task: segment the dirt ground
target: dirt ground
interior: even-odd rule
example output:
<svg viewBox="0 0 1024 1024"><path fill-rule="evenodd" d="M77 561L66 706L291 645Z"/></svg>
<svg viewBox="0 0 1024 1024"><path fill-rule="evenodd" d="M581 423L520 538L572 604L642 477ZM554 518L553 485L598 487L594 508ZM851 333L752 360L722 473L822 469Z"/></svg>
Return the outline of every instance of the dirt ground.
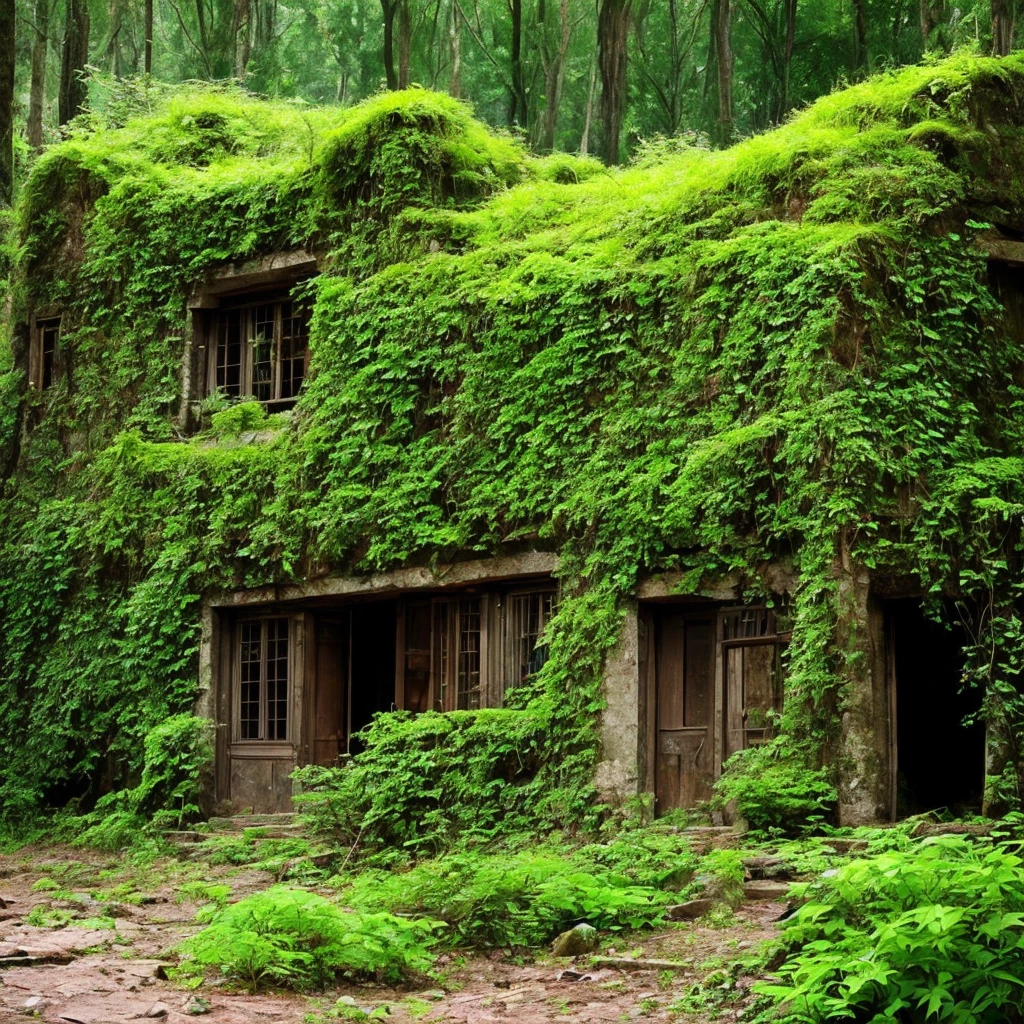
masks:
<svg viewBox="0 0 1024 1024"><path fill-rule="evenodd" d="M173 1024L199 1020L213 1024L299 1024L309 1021L366 1019L374 1010L396 1024L457 1024L575 1022L736 1020L749 979L722 968L777 934L776 920L786 908L772 901L746 903L734 916L713 922L684 922L662 930L609 937L602 945L601 956L666 961L673 965L637 969L542 957L526 960L503 955L448 957L440 962L442 980L422 990L348 986L314 998L289 993L250 995L207 984L193 991L167 980L163 970L176 943L200 927L194 920L199 904L183 898L181 886L194 881L229 883L236 898L270 885L276 880L264 872L168 859L142 869L112 856L61 848L30 848L0 858L0 1023L39 1020L60 1024L113 1024L150 1019ZM707 996L686 998L698 980L709 990L734 996L718 1015L707 1004Z"/></svg>

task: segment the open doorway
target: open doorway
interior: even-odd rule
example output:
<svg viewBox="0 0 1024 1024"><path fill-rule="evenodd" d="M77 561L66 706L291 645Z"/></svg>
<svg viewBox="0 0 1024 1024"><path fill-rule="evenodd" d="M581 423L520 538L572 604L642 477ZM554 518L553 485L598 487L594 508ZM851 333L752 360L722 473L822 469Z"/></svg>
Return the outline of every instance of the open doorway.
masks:
<svg viewBox="0 0 1024 1024"><path fill-rule="evenodd" d="M890 601L886 609L890 688L895 716L894 763L892 802L896 818L945 808L958 816L981 812L984 777L985 727L977 718L983 696L978 688L962 686L964 633L949 614L940 623L927 618L917 600Z"/></svg>
<svg viewBox="0 0 1024 1024"><path fill-rule="evenodd" d="M356 753L363 748L352 736L368 725L375 714L394 709L396 698L396 604L390 601L352 605L350 614L349 753Z"/></svg>

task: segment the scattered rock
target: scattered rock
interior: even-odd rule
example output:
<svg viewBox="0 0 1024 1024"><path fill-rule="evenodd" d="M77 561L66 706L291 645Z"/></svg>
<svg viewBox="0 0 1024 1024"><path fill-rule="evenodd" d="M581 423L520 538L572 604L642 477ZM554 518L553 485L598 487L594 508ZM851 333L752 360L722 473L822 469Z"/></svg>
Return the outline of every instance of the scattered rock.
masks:
<svg viewBox="0 0 1024 1024"><path fill-rule="evenodd" d="M582 923L558 936L554 942L552 948L553 955L560 957L573 957L592 952L597 946L599 939L597 930L589 924Z"/></svg>
<svg viewBox="0 0 1024 1024"><path fill-rule="evenodd" d="M209 1001L201 996L195 995L191 995L184 1003L182 1009L185 1014L194 1016L203 1015L211 1012L211 1005Z"/></svg>
<svg viewBox="0 0 1024 1024"><path fill-rule="evenodd" d="M862 851L867 849L868 845L867 841L862 839L829 838L827 845L840 855L848 855L851 853Z"/></svg>
<svg viewBox="0 0 1024 1024"><path fill-rule="evenodd" d="M710 899L696 899L666 908L666 915L669 920L673 921L694 920L710 912L714 905L714 901Z"/></svg>
<svg viewBox="0 0 1024 1024"><path fill-rule="evenodd" d="M38 1012L45 1008L50 1002L42 996L38 995L34 995L27 999L22 1005L25 1010L31 1012Z"/></svg>
<svg viewBox="0 0 1024 1024"><path fill-rule="evenodd" d="M160 1018L165 1017L170 1013L170 1008L164 1002L155 1002L144 1015L145 1018Z"/></svg>
<svg viewBox="0 0 1024 1024"><path fill-rule="evenodd" d="M8 895L0 894L0 908L5 909L18 902L16 898Z"/></svg>
<svg viewBox="0 0 1024 1024"><path fill-rule="evenodd" d="M768 856L746 858L743 863L747 879L752 880L763 880L767 879L782 880L791 880L796 876L792 867L780 858Z"/></svg>
<svg viewBox="0 0 1024 1024"><path fill-rule="evenodd" d="M555 980L560 981L576 982L578 981L587 982L593 980L593 975L584 973L570 969L566 969L559 972Z"/></svg>

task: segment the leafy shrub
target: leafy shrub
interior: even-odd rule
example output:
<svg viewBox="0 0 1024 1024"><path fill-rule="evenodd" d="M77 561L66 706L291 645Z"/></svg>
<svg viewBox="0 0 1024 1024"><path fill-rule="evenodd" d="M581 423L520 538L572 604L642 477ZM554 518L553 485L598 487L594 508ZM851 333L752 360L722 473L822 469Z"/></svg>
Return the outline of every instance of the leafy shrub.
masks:
<svg viewBox="0 0 1024 1024"><path fill-rule="evenodd" d="M144 765L138 785L129 789L117 790L100 797L93 812L60 820L54 830L55 834L77 846L88 846L110 850L123 849L148 838L152 828L180 827L184 820L195 817L200 811L198 803L202 780L212 761L211 726L209 720L188 714L172 715L148 731L144 739Z"/></svg>
<svg viewBox="0 0 1024 1024"><path fill-rule="evenodd" d="M907 852L892 852L846 864L832 877L804 887L810 901L785 923L784 940L795 951L778 972L779 982L757 987L773 999L788 1021L816 1023L844 1019L861 1022L893 1020L922 1024L926 1021L949 1021L955 1024L997 1024L1024 1019L1024 874L1022 858L1003 847L958 835L929 839Z"/></svg>
<svg viewBox="0 0 1024 1024"><path fill-rule="evenodd" d="M567 857L545 852L499 853L486 854L465 852L425 861L406 873L367 871L356 877L345 898L356 907L432 916L449 923L456 942L477 946L524 947L543 945L572 924L585 921L600 929L638 928L661 920L665 906L678 900L674 895L652 888L631 884L629 878L609 872L587 871Z"/></svg>
<svg viewBox="0 0 1024 1024"><path fill-rule="evenodd" d="M258 430L267 425L268 417L265 407L258 401L232 403L221 411L212 414L211 423L214 432L222 437L235 438L246 432Z"/></svg>
<svg viewBox="0 0 1024 1024"><path fill-rule="evenodd" d="M794 756L783 756L774 746L748 748L733 755L726 764L724 773L715 786L717 802L722 805L733 802L740 816L755 830L778 830L785 833L799 832L830 814L837 799L836 791L828 779L825 769L809 769Z"/></svg>
<svg viewBox="0 0 1024 1024"><path fill-rule="evenodd" d="M389 982L428 972L432 963L430 952L436 921L402 919L387 913L346 912L327 899L306 890L279 885L243 899L219 911L208 926L178 947L183 959L178 971L185 975L201 975L212 968L220 969L229 980L254 990L264 986L283 986L299 989L318 989L334 983L339 975Z"/></svg>

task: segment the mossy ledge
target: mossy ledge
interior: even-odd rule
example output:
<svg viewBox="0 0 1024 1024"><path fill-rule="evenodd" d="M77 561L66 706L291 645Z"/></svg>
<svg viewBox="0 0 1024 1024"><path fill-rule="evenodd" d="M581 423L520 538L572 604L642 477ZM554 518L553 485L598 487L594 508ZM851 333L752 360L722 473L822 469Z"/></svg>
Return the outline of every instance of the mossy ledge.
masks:
<svg viewBox="0 0 1024 1024"><path fill-rule="evenodd" d="M721 152L687 151L612 172L570 157L537 160L475 121L465 106L427 91L388 94L346 111L269 104L227 91L183 91L126 124L85 129L38 159L20 205L0 400L0 447L5 469L0 546L0 813L11 821L73 796L87 800L138 775L145 730L196 702L199 601L207 590L302 580L329 570L363 572L532 541L559 550L564 598L552 627L551 656L535 685L503 711L381 719L350 772L354 813L370 812L368 838L441 841L460 831L583 824L592 816L601 668L640 574L679 569L688 594L732 573L751 597L770 592L766 566L790 565L793 629L782 734L758 755L826 769L840 786L851 767L839 754L847 685L862 655L846 621L847 581L862 571L917 579L926 594L956 597L976 634L969 671L986 692L985 715L1003 742L989 778L990 806L1018 804L1021 790L1019 660L1024 462L1020 341L992 292L978 237L993 229L1024 230L1024 57L959 56L875 78L820 100L779 129ZM293 415L242 438L184 432L179 415L186 296L211 268L301 246L322 256L314 300L312 372ZM60 306L70 372L43 397L26 386L27 320L35 309ZM386 777L421 779L415 801L386 784Z"/></svg>

